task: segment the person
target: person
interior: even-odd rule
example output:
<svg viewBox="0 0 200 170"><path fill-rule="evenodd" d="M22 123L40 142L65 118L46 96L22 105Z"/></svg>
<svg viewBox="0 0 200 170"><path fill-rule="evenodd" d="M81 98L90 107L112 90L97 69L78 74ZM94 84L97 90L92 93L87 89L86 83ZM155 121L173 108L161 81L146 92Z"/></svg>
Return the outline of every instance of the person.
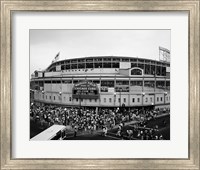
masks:
<svg viewBox="0 0 200 170"><path fill-rule="evenodd" d="M159 137L159 140L163 140L163 136L161 134Z"/></svg>
<svg viewBox="0 0 200 170"><path fill-rule="evenodd" d="M120 125L119 124L118 129L116 135L117 136L119 136L120 138L121 134L122 126Z"/></svg>
<svg viewBox="0 0 200 170"><path fill-rule="evenodd" d="M103 136L106 136L107 134L107 127L105 125L103 128Z"/></svg>
<svg viewBox="0 0 200 170"><path fill-rule="evenodd" d="M75 125L74 130L74 137L78 136L77 135L78 128L77 125Z"/></svg>
<svg viewBox="0 0 200 170"><path fill-rule="evenodd" d="M129 129L131 130L127 130L128 138L128 139L132 139L131 138L133 134L133 130Z"/></svg>
<svg viewBox="0 0 200 170"><path fill-rule="evenodd" d="M163 123L163 127L166 127L166 123L167 124L164 118Z"/></svg>

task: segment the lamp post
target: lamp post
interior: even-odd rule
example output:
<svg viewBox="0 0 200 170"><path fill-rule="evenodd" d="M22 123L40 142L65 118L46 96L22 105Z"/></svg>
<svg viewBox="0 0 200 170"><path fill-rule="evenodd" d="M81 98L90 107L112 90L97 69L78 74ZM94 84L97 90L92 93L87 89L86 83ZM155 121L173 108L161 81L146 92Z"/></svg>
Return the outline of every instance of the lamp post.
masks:
<svg viewBox="0 0 200 170"><path fill-rule="evenodd" d="M79 108L81 108L81 94L79 92Z"/></svg>
<svg viewBox="0 0 200 170"><path fill-rule="evenodd" d="M65 117L65 123L64 123L66 127L67 125L67 120L66 111L67 109L65 107L64 111Z"/></svg>
<svg viewBox="0 0 200 170"><path fill-rule="evenodd" d="M167 94L169 93L165 92L164 93L164 105L166 103L166 99L165 99Z"/></svg>
<svg viewBox="0 0 200 170"><path fill-rule="evenodd" d="M59 92L59 98L61 101L62 97L62 92Z"/></svg>
<svg viewBox="0 0 200 170"><path fill-rule="evenodd" d="M143 91L142 96L142 111L144 114L144 100L143 102L145 94Z"/></svg>
<svg viewBox="0 0 200 170"><path fill-rule="evenodd" d="M43 89L42 91L43 101L44 99L44 93L45 93Z"/></svg>
<svg viewBox="0 0 200 170"><path fill-rule="evenodd" d="M122 89L120 87L120 109L121 107L121 93Z"/></svg>
<svg viewBox="0 0 200 170"><path fill-rule="evenodd" d="M114 105L115 107L116 99L116 92L114 92Z"/></svg>

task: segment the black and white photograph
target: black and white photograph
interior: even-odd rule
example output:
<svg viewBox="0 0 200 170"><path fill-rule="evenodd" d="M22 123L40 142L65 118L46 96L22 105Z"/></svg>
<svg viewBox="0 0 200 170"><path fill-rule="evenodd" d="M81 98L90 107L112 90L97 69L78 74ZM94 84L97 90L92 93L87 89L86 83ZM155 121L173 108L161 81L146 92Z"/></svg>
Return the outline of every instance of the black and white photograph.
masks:
<svg viewBox="0 0 200 170"><path fill-rule="evenodd" d="M68 29L64 30L50 29L31 29L29 32L30 82L30 141L36 141L59 140L170 140L170 61L171 31L167 29L143 30L126 29L122 30L110 29Z"/></svg>

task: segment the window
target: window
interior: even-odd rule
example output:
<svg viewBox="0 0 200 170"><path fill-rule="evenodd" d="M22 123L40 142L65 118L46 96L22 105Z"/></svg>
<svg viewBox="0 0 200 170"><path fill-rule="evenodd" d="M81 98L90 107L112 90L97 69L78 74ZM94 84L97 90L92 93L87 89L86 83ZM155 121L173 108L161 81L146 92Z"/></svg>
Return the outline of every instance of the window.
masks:
<svg viewBox="0 0 200 170"><path fill-rule="evenodd" d="M102 61L102 58L94 58L94 61Z"/></svg>
<svg viewBox="0 0 200 170"><path fill-rule="evenodd" d="M86 68L93 68L93 63L86 63Z"/></svg>
<svg viewBox="0 0 200 170"><path fill-rule="evenodd" d="M135 68L131 70L131 75L142 75L142 70L140 69Z"/></svg>
<svg viewBox="0 0 200 170"><path fill-rule="evenodd" d="M141 81L131 81L130 84L130 86L142 86L143 84L143 82Z"/></svg>
<svg viewBox="0 0 200 170"><path fill-rule="evenodd" d="M77 62L76 58L75 60L71 60L71 63L77 63Z"/></svg>
<svg viewBox="0 0 200 170"><path fill-rule="evenodd" d="M69 70L70 69L70 65L68 65L70 64L66 65L66 70Z"/></svg>
<svg viewBox="0 0 200 170"><path fill-rule="evenodd" d="M107 57L102 59L105 61L111 61L111 58L109 57Z"/></svg>
<svg viewBox="0 0 200 170"><path fill-rule="evenodd" d="M159 97L157 97L157 101L159 101Z"/></svg>
<svg viewBox="0 0 200 170"><path fill-rule="evenodd" d="M65 84L71 84L73 82L70 80L63 80L62 83Z"/></svg>
<svg viewBox="0 0 200 170"><path fill-rule="evenodd" d="M135 102L135 98L132 98L132 102L134 103Z"/></svg>
<svg viewBox="0 0 200 170"><path fill-rule="evenodd" d="M142 64L138 63L138 67L142 69L144 69L144 64Z"/></svg>
<svg viewBox="0 0 200 170"><path fill-rule="evenodd" d="M118 100L119 104L121 100L119 97Z"/></svg>
<svg viewBox="0 0 200 170"><path fill-rule="evenodd" d="M55 101L55 97L54 95L54 99Z"/></svg>
<svg viewBox="0 0 200 170"><path fill-rule="evenodd" d="M93 62L93 58L89 58L85 60L87 61L85 62Z"/></svg>
<svg viewBox="0 0 200 170"><path fill-rule="evenodd" d="M62 82L59 80L55 81L57 80L55 80L51 82L53 83L51 84L60 84Z"/></svg>
<svg viewBox="0 0 200 170"><path fill-rule="evenodd" d="M160 101L162 101L162 97L160 97Z"/></svg>
<svg viewBox="0 0 200 170"><path fill-rule="evenodd" d="M95 68L102 68L102 63L94 63Z"/></svg>
<svg viewBox="0 0 200 170"><path fill-rule="evenodd" d="M111 68L111 63L107 62L105 63L103 63L103 68Z"/></svg>
<svg viewBox="0 0 200 170"><path fill-rule="evenodd" d="M78 98L76 100L78 103Z"/></svg>
<svg viewBox="0 0 200 170"><path fill-rule="evenodd" d="M85 63L79 63L78 65L78 69L84 69L85 67Z"/></svg>
<svg viewBox="0 0 200 170"><path fill-rule="evenodd" d="M62 65L61 68L61 70L65 70L65 65Z"/></svg>
<svg viewBox="0 0 200 170"><path fill-rule="evenodd" d="M122 58L122 62L129 62L129 59L126 58Z"/></svg>
<svg viewBox="0 0 200 170"><path fill-rule="evenodd" d="M156 84L156 88L163 89L165 89L165 82L163 81L157 81Z"/></svg>
<svg viewBox="0 0 200 170"><path fill-rule="evenodd" d="M143 63L144 61L144 59L138 59L138 63L139 62Z"/></svg>
<svg viewBox="0 0 200 170"><path fill-rule="evenodd" d="M139 65L136 63L131 63L131 68L137 67Z"/></svg>
<svg viewBox="0 0 200 170"><path fill-rule="evenodd" d="M113 64L112 62L112 68L119 68L119 63L114 62Z"/></svg>
<svg viewBox="0 0 200 170"><path fill-rule="evenodd" d="M146 96L145 101L146 102L148 102L148 98Z"/></svg>
<svg viewBox="0 0 200 170"><path fill-rule="evenodd" d="M114 87L114 81L108 81L110 80L106 81L101 81L101 86L112 87Z"/></svg>
<svg viewBox="0 0 200 170"><path fill-rule="evenodd" d="M44 87L44 82L43 81L39 81L39 85L40 87Z"/></svg>
<svg viewBox="0 0 200 170"><path fill-rule="evenodd" d="M135 58L129 60L132 62L137 62L137 59Z"/></svg>
<svg viewBox="0 0 200 170"><path fill-rule="evenodd" d="M153 81L144 81L144 85L145 87L154 88L155 82Z"/></svg>
<svg viewBox="0 0 200 170"><path fill-rule="evenodd" d="M98 80L93 80L93 83L96 84L100 84L100 81Z"/></svg>
<svg viewBox="0 0 200 170"><path fill-rule="evenodd" d="M156 75L161 76L161 67L160 66L156 66Z"/></svg>
<svg viewBox="0 0 200 170"><path fill-rule="evenodd" d="M116 92L121 92L119 93L124 92L129 92L129 86L119 87L121 86L116 86L115 89Z"/></svg>
<svg viewBox="0 0 200 170"><path fill-rule="evenodd" d="M116 83L116 85L129 85L129 81L124 81L126 80L122 81L117 80Z"/></svg>
<svg viewBox="0 0 200 170"><path fill-rule="evenodd" d="M169 90L170 90L170 81L166 81L166 89Z"/></svg>
<svg viewBox="0 0 200 170"><path fill-rule="evenodd" d="M124 98L124 102L126 102L126 98Z"/></svg>
<svg viewBox="0 0 200 170"><path fill-rule="evenodd" d="M97 102L97 99L95 99L95 102Z"/></svg>
<svg viewBox="0 0 200 170"><path fill-rule="evenodd" d="M71 97L69 97L69 101L71 101Z"/></svg>
<svg viewBox="0 0 200 170"><path fill-rule="evenodd" d="M109 100L110 104L112 101L112 99L110 97Z"/></svg>
<svg viewBox="0 0 200 170"><path fill-rule="evenodd" d="M78 82L78 80L73 80L73 84L79 83Z"/></svg>
<svg viewBox="0 0 200 170"><path fill-rule="evenodd" d="M45 84L51 84L51 81L45 81Z"/></svg>
<svg viewBox="0 0 200 170"><path fill-rule="evenodd" d="M51 96L49 96L50 101L51 100Z"/></svg>
<svg viewBox="0 0 200 170"><path fill-rule="evenodd" d="M92 102L92 99L88 100L91 102Z"/></svg>
<svg viewBox="0 0 200 170"><path fill-rule="evenodd" d="M120 58L113 58L113 61L120 61Z"/></svg>
<svg viewBox="0 0 200 170"><path fill-rule="evenodd" d="M162 67L162 76L166 76L166 67Z"/></svg>
<svg viewBox="0 0 200 170"><path fill-rule="evenodd" d="M70 60L66 60L65 63L70 63Z"/></svg>
<svg viewBox="0 0 200 170"><path fill-rule="evenodd" d="M47 96L46 94L46 98L47 100Z"/></svg>
<svg viewBox="0 0 200 170"><path fill-rule="evenodd" d="M104 98L104 103L106 103L106 98Z"/></svg>
<svg viewBox="0 0 200 170"><path fill-rule="evenodd" d="M151 103L153 101L151 96L150 99Z"/></svg>
<svg viewBox="0 0 200 170"><path fill-rule="evenodd" d="M150 71L151 75L155 75L155 65L150 65Z"/></svg>
<svg viewBox="0 0 200 170"><path fill-rule="evenodd" d="M145 74L149 74L147 75L151 74L150 69L150 65L149 64L145 64Z"/></svg>
<svg viewBox="0 0 200 170"><path fill-rule="evenodd" d="M140 98L138 98L137 101L140 102Z"/></svg>

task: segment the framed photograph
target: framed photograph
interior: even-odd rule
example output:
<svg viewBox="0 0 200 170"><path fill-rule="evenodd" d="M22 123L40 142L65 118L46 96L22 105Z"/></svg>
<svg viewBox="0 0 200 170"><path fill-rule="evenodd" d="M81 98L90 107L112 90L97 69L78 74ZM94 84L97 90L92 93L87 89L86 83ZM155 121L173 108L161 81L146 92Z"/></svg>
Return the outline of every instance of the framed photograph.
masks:
<svg viewBox="0 0 200 170"><path fill-rule="evenodd" d="M1 1L1 131L1 169L200 169L199 160L199 31L199 1L127 1L6 1Z"/></svg>

